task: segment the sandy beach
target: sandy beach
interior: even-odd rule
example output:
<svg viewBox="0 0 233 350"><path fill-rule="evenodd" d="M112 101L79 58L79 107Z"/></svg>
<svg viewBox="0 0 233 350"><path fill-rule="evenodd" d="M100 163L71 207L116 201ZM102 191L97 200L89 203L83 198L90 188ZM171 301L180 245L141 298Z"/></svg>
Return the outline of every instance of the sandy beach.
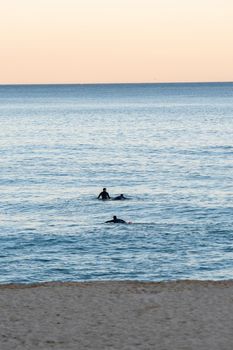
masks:
<svg viewBox="0 0 233 350"><path fill-rule="evenodd" d="M0 285L0 318L1 322L0 345L0 350L27 349L60 349L96 349L142 349L175 350L190 349L233 350L233 281L214 282L210 281L180 281L176 282L147 283L135 282L102 282L80 283L48 283L33 285Z"/></svg>

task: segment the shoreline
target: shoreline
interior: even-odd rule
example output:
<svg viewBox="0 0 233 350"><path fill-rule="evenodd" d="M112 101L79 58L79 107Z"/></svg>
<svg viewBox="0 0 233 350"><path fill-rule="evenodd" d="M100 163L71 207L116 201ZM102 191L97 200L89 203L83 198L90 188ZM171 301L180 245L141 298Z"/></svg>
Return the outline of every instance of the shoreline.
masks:
<svg viewBox="0 0 233 350"><path fill-rule="evenodd" d="M194 349L207 350L231 350L233 346L233 280L215 281L182 280L178 281L154 282L126 281L67 282L50 282L30 284L8 284L0 285L0 320L1 324L0 339L0 350L25 349L35 350L40 349L46 350L53 349L61 350L70 349L99 349L114 350L123 349L190 350Z"/></svg>
<svg viewBox="0 0 233 350"><path fill-rule="evenodd" d="M152 286L167 285L165 286L172 285L199 285L199 284L204 286L215 285L224 286L233 284L233 279L216 280L206 279L208 280L188 279L180 279L176 280L172 280L152 281L130 280L96 280L74 281L46 281L42 282L20 283L16 283L12 282L8 283L0 283L0 290L9 288L10 289L21 289L45 287L68 286L80 286L101 285L105 285L103 284L109 285L113 284L120 285L141 286Z"/></svg>

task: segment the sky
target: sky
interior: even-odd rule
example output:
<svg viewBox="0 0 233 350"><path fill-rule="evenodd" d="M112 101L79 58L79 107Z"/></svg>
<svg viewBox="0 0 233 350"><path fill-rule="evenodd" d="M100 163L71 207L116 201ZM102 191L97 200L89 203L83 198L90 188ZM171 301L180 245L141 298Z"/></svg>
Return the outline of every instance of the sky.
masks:
<svg viewBox="0 0 233 350"><path fill-rule="evenodd" d="M192 82L233 81L233 0L0 0L0 84L41 83L87 83Z"/></svg>

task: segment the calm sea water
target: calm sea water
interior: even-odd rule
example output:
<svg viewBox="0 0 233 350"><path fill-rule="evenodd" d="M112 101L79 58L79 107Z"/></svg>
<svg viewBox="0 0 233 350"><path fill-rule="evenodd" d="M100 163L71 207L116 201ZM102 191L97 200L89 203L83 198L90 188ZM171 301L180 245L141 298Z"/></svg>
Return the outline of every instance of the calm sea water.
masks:
<svg viewBox="0 0 233 350"><path fill-rule="evenodd" d="M122 85L70 85L0 86L0 283L21 282L88 280L145 280L149 281L183 279L233 279L233 83L218 84L152 84ZM115 201L102 202L95 199L104 186L112 196L123 193L131 199L123 202ZM114 215L133 223L129 225L104 224Z"/></svg>

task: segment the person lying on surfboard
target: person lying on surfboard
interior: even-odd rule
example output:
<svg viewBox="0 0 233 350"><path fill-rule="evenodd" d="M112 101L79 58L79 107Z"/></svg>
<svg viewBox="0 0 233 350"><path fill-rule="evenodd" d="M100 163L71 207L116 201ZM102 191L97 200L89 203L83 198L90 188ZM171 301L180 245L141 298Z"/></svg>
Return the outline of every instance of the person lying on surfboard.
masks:
<svg viewBox="0 0 233 350"><path fill-rule="evenodd" d="M123 219L118 219L117 216L113 216L113 219L111 220L106 221L105 223L122 223L126 224L126 221L122 220Z"/></svg>
<svg viewBox="0 0 233 350"><path fill-rule="evenodd" d="M120 194L120 195L112 199L115 200L124 200L129 199L125 197L124 194Z"/></svg>

